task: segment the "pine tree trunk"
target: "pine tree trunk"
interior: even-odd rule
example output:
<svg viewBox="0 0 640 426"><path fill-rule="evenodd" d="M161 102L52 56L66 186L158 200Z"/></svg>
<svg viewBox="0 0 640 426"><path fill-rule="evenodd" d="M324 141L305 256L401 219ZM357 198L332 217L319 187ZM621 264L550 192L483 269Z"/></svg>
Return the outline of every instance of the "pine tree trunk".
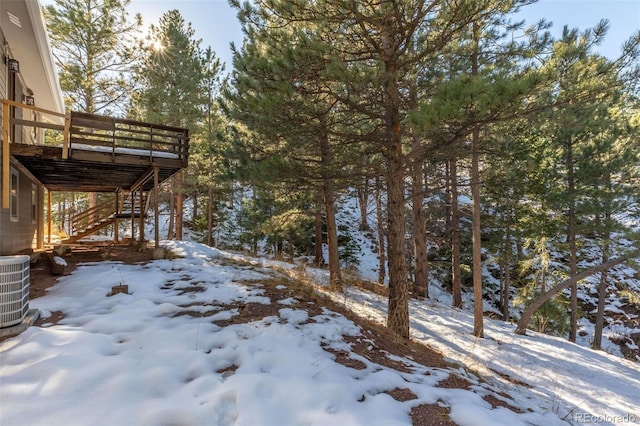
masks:
<svg viewBox="0 0 640 426"><path fill-rule="evenodd" d="M323 223L322 216L323 200L324 198L321 192L318 191L316 197L315 222L315 233L314 256L314 264L321 267L324 263L323 248Z"/></svg>
<svg viewBox="0 0 640 426"><path fill-rule="evenodd" d="M503 320L508 322L510 319L510 280L511 274L510 270L511 266L511 217L510 212L507 212L505 223L505 240L504 263L503 269L504 283L502 298Z"/></svg>
<svg viewBox="0 0 640 426"><path fill-rule="evenodd" d="M360 217L360 222L359 231L369 231L370 229L367 216L369 196L369 179L365 176L362 183L358 188L357 191L359 203Z"/></svg>
<svg viewBox="0 0 640 426"><path fill-rule="evenodd" d="M600 281L598 287L598 306L597 310L592 349L596 350L600 350L604 324L604 310L606 302L607 278L607 272L600 272ZM606 254L607 247L603 247L603 264L608 260L608 256Z"/></svg>
<svg viewBox="0 0 640 426"><path fill-rule="evenodd" d="M478 147L479 141L479 131L477 128L473 131L472 140L472 164L471 181L472 203L472 248L474 303L474 337L484 338L483 315L483 299L482 276L481 241L481 229L480 218L481 220L479 157Z"/></svg>
<svg viewBox="0 0 640 426"><path fill-rule="evenodd" d="M403 157L401 127L400 102L397 71L397 60L391 35L387 32L387 28L382 28L381 35L382 58L385 66L383 79L384 83L383 91L385 122L385 144L387 196L387 211L389 282L389 296L387 326L393 333L402 338L409 338L409 290L408 271L406 261L404 205L405 207L404 190L405 164Z"/></svg>
<svg viewBox="0 0 640 426"><path fill-rule="evenodd" d="M412 164L412 203L413 225L414 252L415 260L415 274L413 286L414 295L419 298L426 298L429 296L428 287L429 280L428 273L428 266L426 236L426 223L423 210L424 174L423 161L414 161ZM414 131L413 138L413 149L418 151L420 144L419 136Z"/></svg>
<svg viewBox="0 0 640 426"><path fill-rule="evenodd" d="M378 275L378 283L384 284L386 277L386 258L385 241L384 220L382 198L382 184L380 178L376 176L375 185L376 217L377 225L378 247L379 270Z"/></svg>
<svg viewBox="0 0 640 426"><path fill-rule="evenodd" d="M400 163L400 147L398 147L395 158L390 158L387 175L388 215L387 221L388 237L389 290L388 320L387 325L397 336L409 338L409 312L408 308L409 294L409 287L405 254L404 186L404 169Z"/></svg>
<svg viewBox="0 0 640 426"><path fill-rule="evenodd" d="M66 224L66 197L61 200L58 201L58 206L59 220L62 227L61 231L62 230L64 230L69 229L65 226Z"/></svg>
<svg viewBox="0 0 640 426"><path fill-rule="evenodd" d="M460 214L458 201L457 164L457 159L455 156L450 160L449 177L450 184L451 234L452 258L452 286L453 306L459 308L463 307L462 306L461 261L460 257L461 247L460 224Z"/></svg>
<svg viewBox="0 0 640 426"><path fill-rule="evenodd" d="M182 184L183 177L180 171L176 176L176 184L177 188L176 201L176 240L182 241L183 237L183 201L184 197L183 193Z"/></svg>
<svg viewBox="0 0 640 426"><path fill-rule="evenodd" d="M213 229L213 185L209 183L208 191L207 214L207 246L213 246L213 235L212 237Z"/></svg>
<svg viewBox="0 0 640 426"><path fill-rule="evenodd" d="M326 180L323 185L323 189L325 194L325 204L328 247L329 266L330 278L329 289L332 291L342 291L342 279L340 265L337 228L335 216L335 205L333 183L331 180Z"/></svg>
<svg viewBox="0 0 640 426"><path fill-rule="evenodd" d="M598 288L598 303L592 348L600 351L604 324L604 315L607 292L607 271L600 272L600 280ZM610 232L606 231L603 236L602 258L603 264L608 261L610 234ZM609 210L605 214L605 222L604 226L608 227L611 220L611 214Z"/></svg>
<svg viewBox="0 0 640 426"><path fill-rule="evenodd" d="M172 240L174 236L174 225L175 203L175 194L174 190L175 186L175 175L171 180L170 200L169 211L169 219L167 235L167 239Z"/></svg>
<svg viewBox="0 0 640 426"><path fill-rule="evenodd" d="M327 173L331 168L332 162L328 136L325 116L320 119L321 128L319 139L321 155L323 179L323 192L325 205L328 248L329 274L330 272L329 289L332 291L342 291L342 279L340 265L337 228L335 214L335 198L333 178Z"/></svg>
<svg viewBox="0 0 640 426"><path fill-rule="evenodd" d="M70 207L67 212L68 216L67 222L68 224L69 234L70 236L73 230L73 223L72 218L76 211L76 194L77 193L73 192L71 194Z"/></svg>
<svg viewBox="0 0 640 426"><path fill-rule="evenodd" d="M199 198L197 193L194 193L192 197L193 203L193 208L191 218L191 222L194 226L195 224L199 213L199 209L198 204Z"/></svg>
<svg viewBox="0 0 640 426"><path fill-rule="evenodd" d="M577 274L577 258L576 235L575 189L573 162L573 148L571 136L567 139L566 151L568 194L569 205L568 210L568 239L570 254L570 263L569 267L570 278ZM571 291L570 312L571 310L570 326L569 341L575 342L577 335L578 306L577 299L577 281L571 285Z"/></svg>
<svg viewBox="0 0 640 426"><path fill-rule="evenodd" d="M472 160L471 181L472 203L472 246L473 277L474 299L474 336L480 338L484 338L483 315L483 299L482 276L481 241L481 222L480 183L479 160L479 129L477 125L472 132ZM478 73L478 30L475 21L473 25L474 49L472 57L472 75L476 76Z"/></svg>

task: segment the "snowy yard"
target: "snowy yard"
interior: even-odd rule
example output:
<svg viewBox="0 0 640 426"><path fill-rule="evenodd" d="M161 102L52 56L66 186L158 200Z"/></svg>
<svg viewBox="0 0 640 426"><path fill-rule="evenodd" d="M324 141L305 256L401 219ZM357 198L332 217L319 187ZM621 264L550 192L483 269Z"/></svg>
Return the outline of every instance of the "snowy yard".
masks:
<svg viewBox="0 0 640 426"><path fill-rule="evenodd" d="M25 425L234 425L411 425L411 408L431 404L450 409L449 418L458 425L578 424L604 420L604 424L640 423L640 365L555 338L532 333L526 337L513 335L513 325L486 320L486 340L472 338L472 318L467 313L430 302L412 303L412 337L437 349L462 367L429 367L408 357L387 356L405 367L398 369L377 363L352 351L354 339L367 343L372 335L343 315L297 297L287 288L285 275L261 266L243 266L230 261L234 256L193 242L164 242L182 258L135 265L112 262L86 264L61 279L45 296L30 301L45 317L60 310L65 317L56 325L30 328L21 335L0 343L0 425ZM350 287L335 299L363 317L383 322L386 300ZM470 383L465 389L436 386L453 374ZM276 307L272 314L241 321L245 311L261 311L261 307ZM409 390L416 398L402 401L391 396L397 389ZM519 412L487 402L486 395L503 399ZM128 284L130 294L108 295L113 285ZM340 353L362 367L354 368L337 361Z"/></svg>

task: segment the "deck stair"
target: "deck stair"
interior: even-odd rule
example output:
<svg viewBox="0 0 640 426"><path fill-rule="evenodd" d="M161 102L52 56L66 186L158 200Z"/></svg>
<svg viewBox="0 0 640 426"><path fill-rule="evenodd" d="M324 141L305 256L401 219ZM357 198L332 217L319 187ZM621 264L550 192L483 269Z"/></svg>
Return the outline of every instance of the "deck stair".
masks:
<svg viewBox="0 0 640 426"><path fill-rule="evenodd" d="M146 194L141 197L139 192L136 192L133 201L134 208L132 213L132 197L119 193L100 203L93 207L73 215L71 219L71 235L62 242L66 243L73 243L106 227L113 224L118 220L135 219L140 218L141 212L140 207L145 205L146 201Z"/></svg>

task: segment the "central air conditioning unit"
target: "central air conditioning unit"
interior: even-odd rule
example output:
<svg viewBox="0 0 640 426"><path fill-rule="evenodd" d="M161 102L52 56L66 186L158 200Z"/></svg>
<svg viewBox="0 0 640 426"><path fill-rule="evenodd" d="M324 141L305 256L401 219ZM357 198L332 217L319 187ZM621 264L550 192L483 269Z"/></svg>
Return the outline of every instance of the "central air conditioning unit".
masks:
<svg viewBox="0 0 640 426"><path fill-rule="evenodd" d="M30 256L26 255L20 255L16 256L0 256L0 328L7 327L21 323L27 314L29 299L30 267Z"/></svg>

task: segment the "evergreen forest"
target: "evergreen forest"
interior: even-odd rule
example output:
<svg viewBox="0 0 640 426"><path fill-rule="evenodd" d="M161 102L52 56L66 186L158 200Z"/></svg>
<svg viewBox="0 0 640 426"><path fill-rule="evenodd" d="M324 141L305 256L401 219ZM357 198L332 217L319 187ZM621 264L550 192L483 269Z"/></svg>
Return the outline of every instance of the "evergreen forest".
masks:
<svg viewBox="0 0 640 426"><path fill-rule="evenodd" d="M143 34L141 16L126 13L130 0L57 0L43 9L67 105L72 110L120 116L190 129L189 169L173 177L160 196L170 221L168 239L183 239L183 226L194 240L216 247L327 268L331 291L340 292L345 284L382 286L388 293L387 327L400 338L410 337L409 299L429 299L434 288L447 292L454 307L474 310L474 336L484 337L483 319L486 315L517 323L517 334L529 329L556 334L575 342L585 318L593 325L592 348L601 349L603 330L615 320L604 309L616 299L639 308L640 283L637 279L640 177L640 31L633 31L615 59L595 52L610 28L606 20L586 30L565 27L560 38L551 36L549 22L524 23L515 14L534 0L231 0L245 36L241 45L233 46L233 62L225 65L175 9L167 12ZM98 202L99 194L55 193L56 221L62 233L72 208ZM358 274L364 246L376 260L375 277ZM633 359L640 359L640 324L636 334L623 335Z"/></svg>

